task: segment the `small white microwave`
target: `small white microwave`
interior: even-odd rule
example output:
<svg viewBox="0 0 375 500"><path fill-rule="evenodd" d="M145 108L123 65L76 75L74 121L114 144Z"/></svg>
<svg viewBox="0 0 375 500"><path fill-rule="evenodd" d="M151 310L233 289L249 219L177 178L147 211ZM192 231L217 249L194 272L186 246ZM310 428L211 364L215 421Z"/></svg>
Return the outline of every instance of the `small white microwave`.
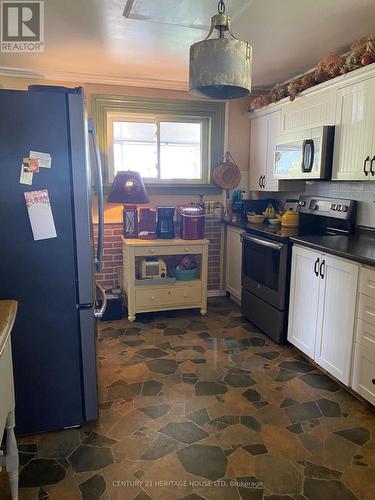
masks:
<svg viewBox="0 0 375 500"><path fill-rule="evenodd" d="M322 126L320 127L304 130L290 134L285 134L278 137L276 141L274 162L273 175L274 179L289 180L307 179L305 180L323 179L327 180L331 178L334 136L334 126Z"/></svg>

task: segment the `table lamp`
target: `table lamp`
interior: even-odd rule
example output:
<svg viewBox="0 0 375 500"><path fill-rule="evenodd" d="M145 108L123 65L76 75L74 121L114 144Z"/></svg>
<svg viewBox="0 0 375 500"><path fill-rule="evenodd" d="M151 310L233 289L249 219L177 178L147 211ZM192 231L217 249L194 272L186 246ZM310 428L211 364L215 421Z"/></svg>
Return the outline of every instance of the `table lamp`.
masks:
<svg viewBox="0 0 375 500"><path fill-rule="evenodd" d="M123 224L124 238L134 238L138 237L138 223L137 204L149 204L149 198L142 179L139 172L131 171L119 171L115 177L107 201L111 203L121 203L124 205L123 210Z"/></svg>

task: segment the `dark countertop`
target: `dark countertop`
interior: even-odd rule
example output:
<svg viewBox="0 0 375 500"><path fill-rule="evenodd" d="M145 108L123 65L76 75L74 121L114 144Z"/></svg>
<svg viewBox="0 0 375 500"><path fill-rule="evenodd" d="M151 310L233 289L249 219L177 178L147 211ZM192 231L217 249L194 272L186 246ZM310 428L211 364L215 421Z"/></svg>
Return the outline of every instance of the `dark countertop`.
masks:
<svg viewBox="0 0 375 500"><path fill-rule="evenodd" d="M341 235L299 236L291 237L290 240L294 243L298 244L324 252L327 252L338 256L365 264L375 266L375 230L364 228L358 228L356 234L348 236Z"/></svg>
<svg viewBox="0 0 375 500"><path fill-rule="evenodd" d="M246 224L239 222L222 219L222 223L242 229L263 236L267 233L267 236L272 239L288 239L293 243L299 244L322 252L327 252L347 259L356 261L368 265L375 266L375 229L362 227L358 226L355 234L347 236L343 235L298 235L298 229L285 229L278 226L271 226L267 224Z"/></svg>
<svg viewBox="0 0 375 500"><path fill-rule="evenodd" d="M228 219L222 218L220 222L223 224L235 227L242 229L246 229L247 224L242 222L239 222L234 220L232 221Z"/></svg>

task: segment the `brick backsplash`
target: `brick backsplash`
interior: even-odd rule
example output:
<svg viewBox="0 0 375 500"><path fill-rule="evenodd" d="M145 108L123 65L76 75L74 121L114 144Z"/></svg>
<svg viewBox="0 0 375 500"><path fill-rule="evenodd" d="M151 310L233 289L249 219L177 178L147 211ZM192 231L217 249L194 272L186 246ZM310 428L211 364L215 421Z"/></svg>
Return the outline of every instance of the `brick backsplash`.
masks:
<svg viewBox="0 0 375 500"><path fill-rule="evenodd" d="M103 263L103 268L101 273L97 273L96 278L98 283L107 288L115 287L119 285L118 280L119 271L122 267L122 243L121 239L123 232L122 223L105 223L104 236ZM211 291L220 289L221 281L221 225L219 219L206 217L205 224L205 238L210 239L208 262L208 289ZM96 242L97 234L97 225L94 225L94 236Z"/></svg>

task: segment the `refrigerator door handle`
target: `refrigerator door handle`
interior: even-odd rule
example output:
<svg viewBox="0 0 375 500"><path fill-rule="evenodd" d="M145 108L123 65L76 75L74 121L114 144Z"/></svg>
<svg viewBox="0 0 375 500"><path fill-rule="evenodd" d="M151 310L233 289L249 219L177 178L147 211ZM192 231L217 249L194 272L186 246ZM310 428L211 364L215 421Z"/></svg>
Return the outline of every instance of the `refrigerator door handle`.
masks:
<svg viewBox="0 0 375 500"><path fill-rule="evenodd" d="M96 283L96 287L97 289L100 293L102 301L102 304L100 308L95 308L94 311L94 317L98 319L101 319L106 309L107 303L107 299L106 294L104 289L100 284Z"/></svg>
<svg viewBox="0 0 375 500"><path fill-rule="evenodd" d="M92 141L94 157L94 173L95 183L98 199L98 233L97 250L95 258L95 263L97 272L100 272L102 268L103 252L104 219L104 203L103 184L101 163L100 154L97 141L93 118L88 118L88 131Z"/></svg>

